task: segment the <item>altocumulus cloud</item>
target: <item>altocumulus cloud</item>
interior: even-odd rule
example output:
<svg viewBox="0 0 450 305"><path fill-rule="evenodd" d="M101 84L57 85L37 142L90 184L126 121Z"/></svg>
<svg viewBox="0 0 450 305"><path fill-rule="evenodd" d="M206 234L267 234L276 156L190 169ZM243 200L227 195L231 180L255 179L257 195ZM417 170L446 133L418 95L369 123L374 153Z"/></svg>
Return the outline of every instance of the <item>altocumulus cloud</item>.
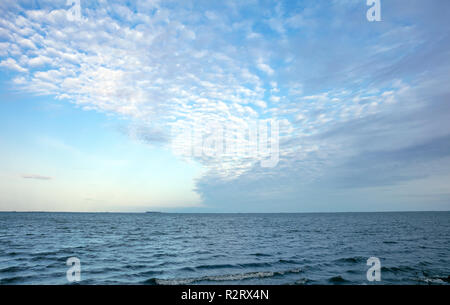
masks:
<svg viewBox="0 0 450 305"><path fill-rule="evenodd" d="M163 145L172 141L170 129L204 129L212 122L220 122L235 130L254 120L274 119L280 122L280 161L275 168L262 168L257 160L219 156L198 159L209 171L197 181L197 191L207 205L222 210L328 210L362 209L369 205L384 209L429 207L447 208L450 188L436 182L448 180L450 165L448 139L450 135L449 111L450 47L448 12L450 7L449 1L384 1L382 7L383 22L368 23L366 19L366 1L279 1L269 2L247 1L175 1L133 1L127 5L119 1L82 1L82 19L68 20L66 0L51 1L2 1L0 5L3 14L0 20L0 67L15 71L14 86L35 94L51 95L84 108L131 118L135 122L126 132L145 142Z"/></svg>

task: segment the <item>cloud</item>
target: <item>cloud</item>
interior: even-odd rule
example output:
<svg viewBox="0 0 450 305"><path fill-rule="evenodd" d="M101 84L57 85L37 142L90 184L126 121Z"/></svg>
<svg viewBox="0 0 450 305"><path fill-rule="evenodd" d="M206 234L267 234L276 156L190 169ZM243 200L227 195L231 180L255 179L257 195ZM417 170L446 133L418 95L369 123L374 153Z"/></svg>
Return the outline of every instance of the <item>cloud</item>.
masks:
<svg viewBox="0 0 450 305"><path fill-rule="evenodd" d="M120 129L125 133L131 138L149 144L164 144L170 142L169 136L164 130L153 128L152 126L144 125L132 124L127 127Z"/></svg>
<svg viewBox="0 0 450 305"><path fill-rule="evenodd" d="M26 179L43 180L52 180L53 178L48 176L44 176L35 174L24 174L26 175L22 175L22 178Z"/></svg>
<svg viewBox="0 0 450 305"><path fill-rule="evenodd" d="M259 59L257 63L257 68L264 72L270 76L274 74L274 70L267 64L261 59Z"/></svg>
<svg viewBox="0 0 450 305"><path fill-rule="evenodd" d="M12 70L15 70L21 72L26 72L27 70L28 69L21 67L13 58L9 58L0 62L0 66L8 68Z"/></svg>

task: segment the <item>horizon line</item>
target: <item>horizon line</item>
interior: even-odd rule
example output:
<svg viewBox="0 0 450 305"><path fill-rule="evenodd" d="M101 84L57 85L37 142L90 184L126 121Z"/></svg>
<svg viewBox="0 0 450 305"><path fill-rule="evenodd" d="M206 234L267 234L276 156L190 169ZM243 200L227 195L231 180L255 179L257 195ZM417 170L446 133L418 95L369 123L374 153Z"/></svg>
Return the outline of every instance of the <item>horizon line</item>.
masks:
<svg viewBox="0 0 450 305"><path fill-rule="evenodd" d="M333 211L325 212L327 211L305 212L178 212L156 211L150 212L144 211L140 212L112 211L12 211L1 211L0 209L0 213L81 213L93 213L102 214L106 213L111 214L327 214L350 213L403 213L438 212L450 212L450 210L411 210L379 211Z"/></svg>

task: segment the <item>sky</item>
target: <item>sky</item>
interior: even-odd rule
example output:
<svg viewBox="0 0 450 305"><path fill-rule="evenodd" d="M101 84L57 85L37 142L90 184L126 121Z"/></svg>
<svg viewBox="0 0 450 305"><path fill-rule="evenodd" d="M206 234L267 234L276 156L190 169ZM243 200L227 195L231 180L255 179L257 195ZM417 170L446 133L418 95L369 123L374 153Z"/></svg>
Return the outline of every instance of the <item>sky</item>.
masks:
<svg viewBox="0 0 450 305"><path fill-rule="evenodd" d="M380 20L368 21L367 12L373 7L364 0L248 1L70 0L1 0L0 8L0 211L38 211L139 212L151 210L175 212L331 212L450 210L450 21L448 17L450 2L441 0L380 0ZM254 139L251 126L256 126Z"/></svg>

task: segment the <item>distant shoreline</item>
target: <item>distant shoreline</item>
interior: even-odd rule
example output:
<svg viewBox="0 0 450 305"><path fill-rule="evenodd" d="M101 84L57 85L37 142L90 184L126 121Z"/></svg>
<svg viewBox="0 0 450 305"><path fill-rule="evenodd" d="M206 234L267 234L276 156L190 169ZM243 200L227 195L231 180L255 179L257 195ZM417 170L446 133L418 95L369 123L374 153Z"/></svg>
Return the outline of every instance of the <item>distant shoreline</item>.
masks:
<svg viewBox="0 0 450 305"><path fill-rule="evenodd" d="M425 210L423 211L349 211L327 212L171 212L155 211L133 212L127 212L125 211L121 212L99 211L0 211L0 213L73 213L98 214L344 214L357 213L361 214L366 213L366 214L387 213L432 213L443 212L445 213L450 212L450 210Z"/></svg>

